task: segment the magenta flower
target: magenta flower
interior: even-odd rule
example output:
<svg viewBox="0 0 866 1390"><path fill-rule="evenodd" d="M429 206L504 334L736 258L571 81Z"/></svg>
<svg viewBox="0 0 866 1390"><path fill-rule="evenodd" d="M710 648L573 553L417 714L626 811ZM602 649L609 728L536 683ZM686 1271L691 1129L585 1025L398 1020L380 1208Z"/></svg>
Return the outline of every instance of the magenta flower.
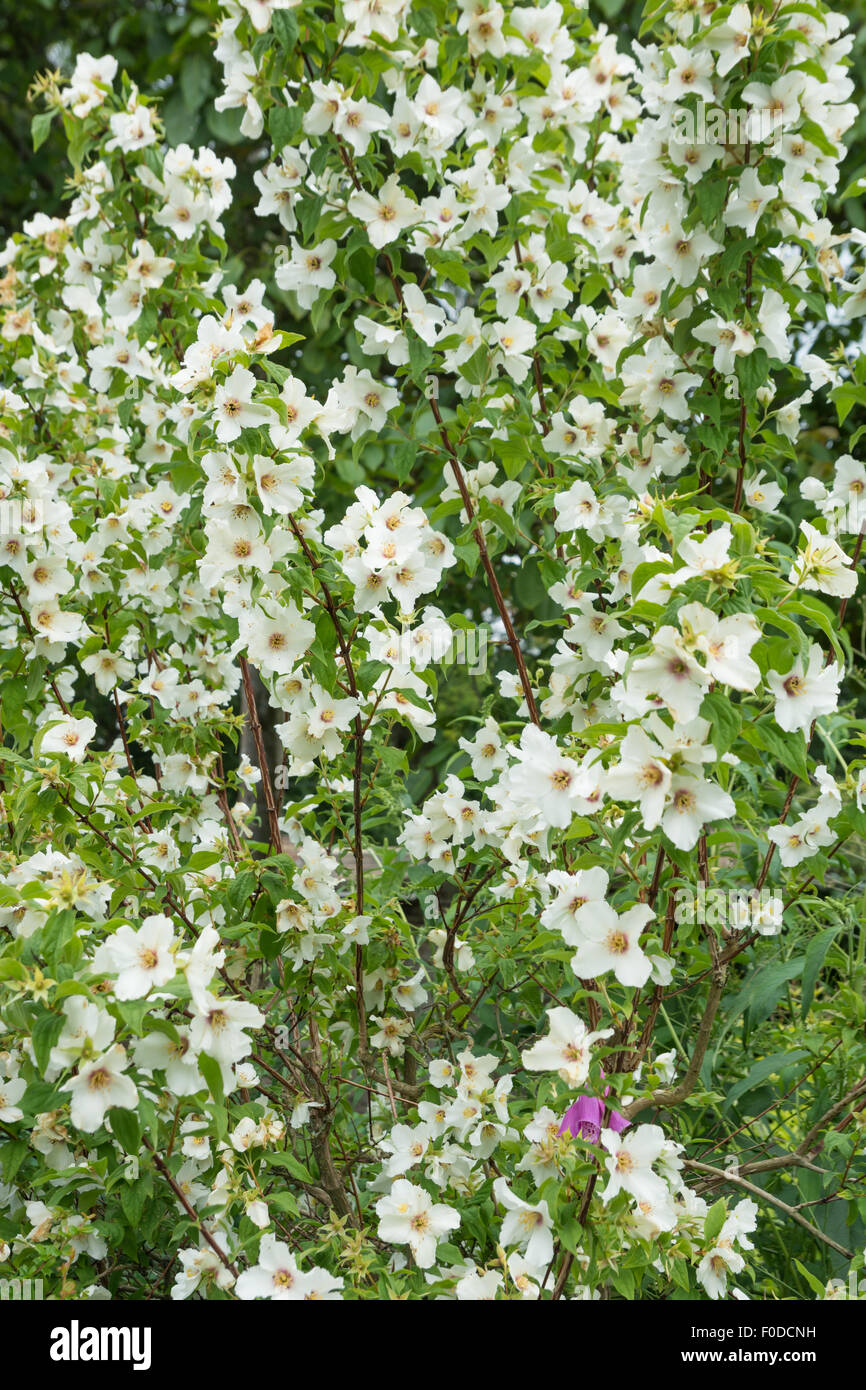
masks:
<svg viewBox="0 0 866 1390"><path fill-rule="evenodd" d="M605 1101L584 1093L566 1111L558 1131L559 1135L567 1133L575 1137L582 1137L593 1143L597 1143L600 1137L601 1129L605 1108ZM607 1127L618 1132L628 1127L629 1121L616 1111L610 1111L607 1122ZM610 1088L605 1088L606 1096Z"/></svg>

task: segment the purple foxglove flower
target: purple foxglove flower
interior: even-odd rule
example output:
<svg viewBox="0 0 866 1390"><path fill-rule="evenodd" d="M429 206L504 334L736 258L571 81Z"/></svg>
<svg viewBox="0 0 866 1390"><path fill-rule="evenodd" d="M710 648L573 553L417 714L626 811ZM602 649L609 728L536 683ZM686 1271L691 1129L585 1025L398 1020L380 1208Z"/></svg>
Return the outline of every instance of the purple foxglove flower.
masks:
<svg viewBox="0 0 866 1390"><path fill-rule="evenodd" d="M558 1133L560 1135L568 1133L575 1137L582 1137L593 1143L598 1143L606 1103L602 1100L584 1093L568 1109L563 1117ZM611 1111L606 1127L618 1132L628 1127L629 1121L616 1111ZM606 1088L605 1095L609 1094Z"/></svg>

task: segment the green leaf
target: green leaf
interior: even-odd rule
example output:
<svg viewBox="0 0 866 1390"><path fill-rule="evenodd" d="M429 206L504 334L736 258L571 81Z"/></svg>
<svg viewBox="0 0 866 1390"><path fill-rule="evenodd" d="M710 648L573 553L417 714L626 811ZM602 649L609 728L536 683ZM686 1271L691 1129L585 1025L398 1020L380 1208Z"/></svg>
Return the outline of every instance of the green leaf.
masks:
<svg viewBox="0 0 866 1390"><path fill-rule="evenodd" d="M816 1276L809 1272L801 1262L795 1258L793 1262L795 1266L810 1288L815 1295L817 1299L823 1300L826 1294L826 1290L825 1286Z"/></svg>
<svg viewBox="0 0 866 1390"><path fill-rule="evenodd" d="M471 357L460 365L459 370L461 376L472 385L479 385L486 381L490 373L491 353L489 348L486 344L482 344Z"/></svg>
<svg viewBox="0 0 866 1390"><path fill-rule="evenodd" d="M580 289L580 301L581 305L591 304L601 292L605 290L607 283L604 276L599 273L591 273L582 283Z"/></svg>
<svg viewBox="0 0 866 1390"><path fill-rule="evenodd" d="M65 1020L64 1016L46 1011L39 1015L32 1024L31 1033L31 1040L37 1065L40 1071L44 1072L48 1066L50 1053L62 1031Z"/></svg>
<svg viewBox="0 0 866 1390"><path fill-rule="evenodd" d="M642 38L657 24L673 3L673 0L647 0L642 13L638 38Z"/></svg>
<svg viewBox="0 0 866 1390"><path fill-rule="evenodd" d="M188 111L195 112L204 104L210 90L210 82L211 66L207 58L202 53L194 53L184 59L180 69L180 88L184 103Z"/></svg>
<svg viewBox="0 0 866 1390"><path fill-rule="evenodd" d="M797 977L804 968L805 956L799 956L788 962L776 962L760 969L750 975L743 986L728 1002L726 1012L731 1021L748 1010L750 1024L757 1024L767 1017L782 994L788 981Z"/></svg>
<svg viewBox="0 0 866 1390"><path fill-rule="evenodd" d="M845 657L838 636L832 611L821 600L810 594L800 593L796 599L789 600L786 604L787 610L809 618L824 634L833 646L835 655L839 661L844 663Z"/></svg>
<svg viewBox="0 0 866 1390"><path fill-rule="evenodd" d="M863 402L865 392L853 383L849 382L842 384L831 391L830 395L836 406L839 425L843 423L854 406Z"/></svg>
<svg viewBox="0 0 866 1390"><path fill-rule="evenodd" d="M706 226L710 229L720 213L724 205L728 189L728 178L722 175L713 179L699 178L694 186L694 190L701 219Z"/></svg>
<svg viewBox="0 0 866 1390"><path fill-rule="evenodd" d="M357 672L357 680L358 688L365 694L370 692L375 684L384 673L389 670L388 663L376 660L369 660L361 663L360 667Z"/></svg>
<svg viewBox="0 0 866 1390"><path fill-rule="evenodd" d="M817 146L820 151L830 159L835 160L839 158L838 148L829 138L825 132L817 122L807 119L801 119L798 129L800 134L811 143Z"/></svg>
<svg viewBox="0 0 866 1390"><path fill-rule="evenodd" d="M635 1286L635 1281L631 1271L623 1269L612 1276L612 1281L614 1286L624 1299L631 1300L634 1298Z"/></svg>
<svg viewBox="0 0 866 1390"><path fill-rule="evenodd" d="M230 907L236 911L246 904L255 891L256 885L256 876L251 870L242 870L230 883L226 895L226 899Z"/></svg>
<svg viewBox="0 0 866 1390"><path fill-rule="evenodd" d="M711 692L704 697L701 707L701 715L710 721L710 737L714 747L720 756L729 751L740 732L742 725L742 720L738 707L733 704L730 699L717 692Z"/></svg>
<svg viewBox="0 0 866 1390"><path fill-rule="evenodd" d="M714 1244L724 1224L727 1213L727 1204L725 1198L720 1198L713 1206L707 1214L705 1221L704 1233L707 1244Z"/></svg>
<svg viewBox="0 0 866 1390"><path fill-rule="evenodd" d="M268 117L268 128L276 151L280 151L287 146L293 145L302 132L303 111L297 106L288 107L282 106L276 106L270 111Z"/></svg>
<svg viewBox="0 0 866 1390"><path fill-rule="evenodd" d="M434 352L417 334L411 327L407 327L406 332L409 354L409 362L410 376L416 385L422 386L431 363L434 357Z"/></svg>
<svg viewBox="0 0 866 1390"><path fill-rule="evenodd" d="M781 1072L784 1067L810 1056L809 1052L803 1048L790 1051L775 1053L756 1062L747 1075L735 1084L728 1093L723 1106L723 1111L730 1109L741 1097L761 1084L774 1074Z"/></svg>
<svg viewBox="0 0 866 1390"><path fill-rule="evenodd" d="M427 252L426 258L445 279L467 291L471 291L471 278L468 264L464 257L455 252L431 251Z"/></svg>
<svg viewBox="0 0 866 1390"><path fill-rule="evenodd" d="M806 758L806 743L802 732L787 734L782 733L775 724L771 716L765 716L754 723L746 725L742 731L742 736L755 747L771 753L776 760L803 781L808 781L809 776Z"/></svg>
<svg viewBox="0 0 866 1390"><path fill-rule="evenodd" d="M122 1022L137 1036L143 1036L145 1032L145 1020L153 1008L152 1002L145 998L128 1001L114 1001L111 1006L111 1012L115 1011Z"/></svg>
<svg viewBox="0 0 866 1390"><path fill-rule="evenodd" d="M288 53L294 50L297 42L298 34L298 21L292 10L278 10L271 15L271 27L275 37L281 48Z"/></svg>
<svg viewBox="0 0 866 1390"><path fill-rule="evenodd" d="M688 1264L684 1258L674 1258L669 1272L671 1279L675 1286L685 1291L689 1291L691 1284Z"/></svg>
<svg viewBox="0 0 866 1390"><path fill-rule="evenodd" d="M24 1140L14 1140L0 1146L0 1164L5 1182L11 1184L29 1151L29 1144Z"/></svg>
<svg viewBox="0 0 866 1390"><path fill-rule="evenodd" d="M801 1009L801 1016L805 1021L813 999L815 987L828 950L839 929L837 925L818 933L810 942L805 953L805 963L803 971Z"/></svg>
<svg viewBox="0 0 866 1390"><path fill-rule="evenodd" d="M199 1070L207 1083L210 1094L214 1101L220 1102L224 1096L224 1088L221 1068L215 1060L206 1054L201 1054L198 1059Z"/></svg>
<svg viewBox="0 0 866 1390"><path fill-rule="evenodd" d="M146 1175L135 1182L121 1187L119 1194L121 1207L131 1227L135 1228L139 1226L145 1207L152 1192L152 1180L150 1174ZM114 1127L116 1116L112 1118L112 1129Z"/></svg>
<svg viewBox="0 0 866 1390"><path fill-rule="evenodd" d="M141 1145L141 1130L137 1113L133 1110L113 1108L109 1116L111 1132L127 1154L138 1155Z"/></svg>
<svg viewBox="0 0 866 1390"><path fill-rule="evenodd" d="M314 1182L314 1177L306 1167L289 1151L264 1155L268 1166L285 1168L296 1178L303 1182L310 1183Z"/></svg>
<svg viewBox="0 0 866 1390"><path fill-rule="evenodd" d="M747 397L753 397L760 386L765 383L769 374L769 358L765 349L757 348L750 354L737 357L735 366L738 379L744 392Z"/></svg>
<svg viewBox="0 0 866 1390"><path fill-rule="evenodd" d="M464 1263L464 1257L459 1248L447 1242L440 1242L437 1246L437 1261L447 1264L458 1265Z"/></svg>
<svg viewBox="0 0 866 1390"><path fill-rule="evenodd" d="M39 113L32 118L31 125L31 133L34 152L38 151L48 136L55 113L54 111Z"/></svg>

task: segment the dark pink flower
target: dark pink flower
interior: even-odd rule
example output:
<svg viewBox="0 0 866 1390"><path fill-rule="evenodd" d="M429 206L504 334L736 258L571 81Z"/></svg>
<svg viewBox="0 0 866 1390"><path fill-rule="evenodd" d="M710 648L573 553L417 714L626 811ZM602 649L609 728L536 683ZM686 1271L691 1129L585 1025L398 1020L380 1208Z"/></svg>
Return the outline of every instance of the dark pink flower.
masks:
<svg viewBox="0 0 866 1390"><path fill-rule="evenodd" d="M584 1093L567 1110L562 1120L558 1133L560 1135L567 1133L575 1137L582 1137L595 1144L599 1140L605 1108L605 1101ZM606 1127L618 1132L628 1127L629 1121L616 1111L610 1111ZM606 1088L605 1095L609 1094Z"/></svg>

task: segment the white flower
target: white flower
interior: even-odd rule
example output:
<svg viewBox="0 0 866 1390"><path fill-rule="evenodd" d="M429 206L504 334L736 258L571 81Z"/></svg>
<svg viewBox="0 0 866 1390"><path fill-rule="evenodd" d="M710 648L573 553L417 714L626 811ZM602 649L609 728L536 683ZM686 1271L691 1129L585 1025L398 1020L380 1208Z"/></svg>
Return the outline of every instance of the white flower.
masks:
<svg viewBox="0 0 866 1390"><path fill-rule="evenodd" d="M800 528L806 539L806 545L798 554L788 575L788 582L809 590L817 590L835 597L850 598L857 589L858 578L849 558L835 540L818 532L816 528L804 521Z"/></svg>
<svg viewBox="0 0 866 1390"><path fill-rule="evenodd" d="M665 625L653 635L653 653L634 661L628 675L626 687L629 693L642 697L648 706L661 702L667 707L676 723L686 724L697 717L710 676L688 652L681 634L673 627Z"/></svg>
<svg viewBox="0 0 866 1390"><path fill-rule="evenodd" d="M377 1031L370 1034L370 1041L372 1046L384 1049L393 1057L401 1056L405 1048L404 1039L411 1034L413 1027L411 1020L371 1015L371 1022L379 1025Z"/></svg>
<svg viewBox="0 0 866 1390"><path fill-rule="evenodd" d="M762 470L753 478L746 481L743 495L748 505L761 512L768 513L774 512L777 508L784 495L782 488L776 483L764 481L765 474Z"/></svg>
<svg viewBox="0 0 866 1390"><path fill-rule="evenodd" d="M630 986L643 987L651 972L652 965L639 946L639 935L655 914L649 906L637 904L621 915L606 903L594 904L593 911L582 916L578 926L581 941L570 965L580 979L592 978L612 969L619 982Z"/></svg>
<svg viewBox="0 0 866 1390"><path fill-rule="evenodd" d="M291 603L282 603L273 616L259 609L242 615L239 624L240 634L247 647L250 661L265 674L290 674L299 658L305 652L315 633L314 625L304 618L300 610Z"/></svg>
<svg viewBox="0 0 866 1390"><path fill-rule="evenodd" d="M787 335L790 322L790 313L786 304L777 290L767 290L762 298L757 317L762 334L758 344L783 363L791 358L791 348Z"/></svg>
<svg viewBox="0 0 866 1390"><path fill-rule="evenodd" d="M695 338L714 346L713 363L716 370L726 375L734 372L736 356L751 354L755 347L755 340L752 334L734 322L722 320L716 314L694 328L691 333Z"/></svg>
<svg viewBox="0 0 866 1390"><path fill-rule="evenodd" d="M8 1124L13 1123L23 1118L23 1112L17 1104L27 1088L27 1082L22 1078L14 1078L5 1080L0 1076L0 1120Z"/></svg>
<svg viewBox="0 0 866 1390"><path fill-rule="evenodd" d="M373 247L378 250L398 238L402 232L419 221L422 214L418 206L401 191L399 177L396 173L390 176L375 196L365 191L356 191L350 197L348 207L351 214L366 225L368 237Z"/></svg>
<svg viewBox="0 0 866 1390"><path fill-rule="evenodd" d="M523 381L530 369L533 361L528 354L535 346L537 333L534 325L528 321L514 315L506 321L490 325L490 342L498 348L502 358L502 364L510 377L517 383Z"/></svg>
<svg viewBox="0 0 866 1390"><path fill-rule="evenodd" d="M604 1163L610 1175L608 1185L601 1194L604 1202L609 1202L621 1191L627 1192L639 1202L645 1201L655 1206L664 1206L669 1200L669 1191L662 1178L652 1171L652 1165L661 1157L667 1141L659 1125L641 1125L620 1133L610 1129L602 1130L600 1142L609 1154Z"/></svg>
<svg viewBox="0 0 866 1390"><path fill-rule="evenodd" d="M322 291L331 289L336 282L336 272L330 267L337 251L337 242L329 238L308 249L302 249L293 237L290 242L292 254L290 259L278 266L275 273L276 282L281 289L295 291L301 309L309 310Z"/></svg>
<svg viewBox="0 0 866 1390"><path fill-rule="evenodd" d="M588 1078L592 1045L613 1035L611 1029L591 1033L580 1018L567 1008L557 1006L547 1011L549 1034L521 1054L523 1065L530 1071L554 1071L573 1089L580 1087Z"/></svg>
<svg viewBox="0 0 866 1390"><path fill-rule="evenodd" d="M483 1271L474 1266L470 1271L462 1276L455 1285L455 1298L459 1301L494 1301L497 1293L504 1283L503 1275L498 1270L489 1270Z"/></svg>
<svg viewBox="0 0 866 1390"><path fill-rule="evenodd" d="M109 1108L135 1109L138 1101L138 1092L131 1079L122 1075L129 1062L124 1046L115 1043L107 1052L83 1064L76 1075L62 1084L61 1089L71 1092L70 1112L73 1125L81 1131L91 1133L100 1127Z"/></svg>
<svg viewBox="0 0 866 1390"><path fill-rule="evenodd" d="M524 727L521 737L519 754L520 762L511 772L509 786L516 796L527 803L552 827L564 828L570 825L573 816L581 808L579 803L587 787L587 779L579 764L560 752L555 740L531 723Z"/></svg>
<svg viewBox="0 0 866 1390"><path fill-rule="evenodd" d="M620 761L605 773L605 788L613 799L638 800L645 830L653 830L660 822L671 780L671 772L664 760L664 750L650 738L641 727L634 725L628 729L620 747Z"/></svg>
<svg viewBox="0 0 866 1390"><path fill-rule="evenodd" d="M720 77L726 76L730 70L748 56L752 24L752 17L748 4L742 2L734 5L723 23L709 30L706 38L711 48L718 53L716 71Z"/></svg>
<svg viewBox="0 0 866 1390"><path fill-rule="evenodd" d="M602 534L598 524L601 513L598 498L590 485L583 480L579 480L568 489L557 493L555 499L555 508L557 516L557 529L561 531L585 530L593 540L601 540Z"/></svg>
<svg viewBox="0 0 866 1390"><path fill-rule="evenodd" d="M422 1161L430 1145L430 1132L424 1124L414 1127L403 1124L396 1124L392 1128L388 1136L381 1141L380 1147L390 1155L384 1170L387 1177L394 1178L401 1176Z"/></svg>
<svg viewBox="0 0 866 1390"><path fill-rule="evenodd" d="M170 1295L174 1301L184 1300L196 1291L203 1280L207 1282L212 1280L219 1289L230 1289L235 1282L235 1277L209 1245L204 1245L198 1250L179 1250L178 1259L181 1267L176 1274Z"/></svg>
<svg viewBox="0 0 866 1390"><path fill-rule="evenodd" d="M167 984L175 975L177 968L174 952L177 942L173 921L165 915L157 914L145 918L137 932L128 924L123 925L97 949L93 956L92 965L95 972L104 971L118 975L113 992L120 1001L144 997L153 988Z"/></svg>
<svg viewBox="0 0 866 1390"><path fill-rule="evenodd" d="M154 1032L134 1041L132 1048L136 1066L141 1070L150 1073L157 1069L164 1071L168 1088L177 1096L191 1095L205 1088L206 1083L200 1073L195 1055L190 1050L188 1029L179 1028L177 1041L161 1032Z"/></svg>
<svg viewBox="0 0 866 1390"><path fill-rule="evenodd" d="M516 1245L524 1250L526 1260L538 1269L543 1270L553 1257L552 1223L547 1202L543 1200L534 1206L517 1197L510 1189L505 1179L500 1177L494 1181L493 1191L496 1201L508 1210L500 1234L500 1244L505 1248Z"/></svg>
<svg viewBox="0 0 866 1390"><path fill-rule="evenodd" d="M273 420L273 411L268 407L255 404L253 398L256 379L252 373L238 365L226 380L217 386L214 394L213 411L216 422L216 435L221 442L226 443L237 439L245 428L261 426Z"/></svg>
<svg viewBox="0 0 866 1390"><path fill-rule="evenodd" d="M719 1239L713 1247L702 1258L697 1267L697 1278L711 1299L715 1300L724 1296L727 1286L727 1275L740 1273L745 1267L745 1259L733 1249L729 1240Z"/></svg>
<svg viewBox="0 0 866 1390"><path fill-rule="evenodd" d="M427 301L417 285L409 284L403 288L403 300L406 317L418 336L431 347L435 342L444 320L444 311Z"/></svg>
<svg viewBox="0 0 866 1390"><path fill-rule="evenodd" d="M434 1204L426 1191L401 1177L395 1181L390 1192L376 1202L376 1211L379 1218L378 1237L386 1242L399 1245L408 1244L418 1268L427 1269L434 1263L437 1243L440 1238L460 1226L460 1216L454 1209L442 1204Z"/></svg>
<svg viewBox="0 0 866 1390"><path fill-rule="evenodd" d="M822 715L831 713L837 708L842 672L836 662L824 664L822 651L816 644L812 644L809 651L808 664L804 671L803 660L798 657L789 672L782 674L773 670L768 671L766 681L775 696L774 717L780 728L787 732L809 729L814 719Z"/></svg>
<svg viewBox="0 0 866 1390"><path fill-rule="evenodd" d="M609 874L599 866L571 873L557 870L552 871L546 876L549 886L556 889L556 896L541 914L541 924L561 933L567 943L575 946L579 944L581 923L586 919L591 920L594 911L604 901L609 882Z"/></svg>
<svg viewBox="0 0 866 1390"><path fill-rule="evenodd" d="M744 170L733 194L729 198L723 213L725 225L742 228L748 237L754 236L758 222L765 209L779 194L778 186L771 183L762 183L755 168L750 166Z"/></svg>
<svg viewBox="0 0 866 1390"><path fill-rule="evenodd" d="M218 1062L233 1063L241 1060L250 1052L252 1044L243 1029L261 1027L265 1021L264 1016L256 1006L241 1000L218 998L204 991L198 998L193 998L193 1018L190 1027L190 1041L196 1052L204 1052Z"/></svg>
<svg viewBox="0 0 866 1390"><path fill-rule="evenodd" d="M83 760L88 746L96 731L96 722L90 717L77 718L67 717L46 730L42 738L40 750L43 753L64 755L77 764Z"/></svg>
<svg viewBox="0 0 866 1390"><path fill-rule="evenodd" d="M258 1263L239 1275L234 1289L238 1297L244 1301L265 1298L281 1301L321 1300L340 1301L345 1280L315 1266L308 1271L301 1271L287 1245L278 1241L271 1232L261 1237Z"/></svg>
<svg viewBox="0 0 866 1390"><path fill-rule="evenodd" d="M732 797L715 783L701 777L678 775L672 779L669 790L670 802L662 817L662 828L672 843L682 850L690 850L696 845L704 823L734 815L736 808Z"/></svg>

